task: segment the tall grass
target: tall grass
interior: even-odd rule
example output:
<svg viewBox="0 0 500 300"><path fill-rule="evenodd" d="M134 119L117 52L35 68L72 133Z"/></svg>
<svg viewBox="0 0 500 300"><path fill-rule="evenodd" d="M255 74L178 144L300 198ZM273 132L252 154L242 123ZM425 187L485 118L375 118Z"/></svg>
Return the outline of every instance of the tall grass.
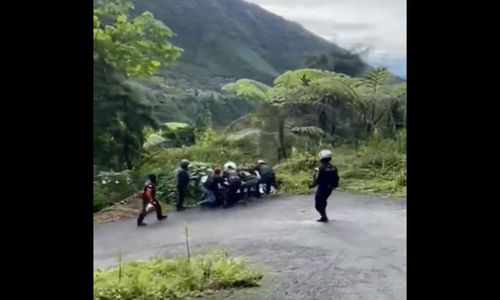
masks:
<svg viewBox="0 0 500 300"><path fill-rule="evenodd" d="M406 197L406 178L407 174L406 163L406 133L401 133L394 139L384 139L378 135L374 136L363 144L356 150L350 147L342 146L333 149L333 164L338 167L340 178L340 185L339 190L372 194L388 195L402 197ZM276 167L278 182L282 191L294 194L303 194L312 192L308 187L313 178L313 170L318 164L317 154L324 146L319 146L309 151L297 151L287 160L283 162Z"/></svg>
<svg viewBox="0 0 500 300"><path fill-rule="evenodd" d="M217 251L205 256L192 257L190 261L186 258L171 260L158 259L149 261L129 263L117 268L94 272L94 300L109 300L113 299L134 300L180 299L189 296L198 296L218 290L240 287L247 287L258 286L263 274L251 269L248 263L244 260L232 259L225 252Z"/></svg>

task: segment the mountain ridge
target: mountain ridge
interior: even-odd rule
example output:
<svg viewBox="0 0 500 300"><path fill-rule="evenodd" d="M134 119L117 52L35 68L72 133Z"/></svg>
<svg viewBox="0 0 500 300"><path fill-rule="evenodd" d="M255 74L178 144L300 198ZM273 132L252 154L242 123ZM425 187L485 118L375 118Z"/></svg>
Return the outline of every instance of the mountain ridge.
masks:
<svg viewBox="0 0 500 300"><path fill-rule="evenodd" d="M149 11L173 30L176 35L170 42L184 49L184 53L178 63L162 73L176 79L181 78L205 86L219 87L228 82L241 78L248 78L270 83L278 75L285 71L305 67L304 62L310 56L325 53L332 53L340 58L350 55L349 51L309 31L301 25L270 12L256 4L241 0L138 0L136 4L136 12ZM353 61L349 69L351 76L358 76L372 68L361 59Z"/></svg>

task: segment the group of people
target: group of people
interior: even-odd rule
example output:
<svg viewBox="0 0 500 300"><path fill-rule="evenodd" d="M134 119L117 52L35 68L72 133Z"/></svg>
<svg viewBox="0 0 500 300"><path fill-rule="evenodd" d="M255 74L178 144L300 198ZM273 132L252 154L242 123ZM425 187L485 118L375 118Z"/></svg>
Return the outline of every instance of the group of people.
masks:
<svg viewBox="0 0 500 300"><path fill-rule="evenodd" d="M268 163L263 160L258 160L256 165L248 167L244 166L237 167L234 162L227 162L224 166L224 171L220 168L215 168L212 173L202 180L202 195L199 204L203 206L222 206L224 208L228 208L232 206L240 200L244 200L250 197L259 197L263 194L269 194L272 188L276 188L276 181L274 169Z"/></svg>
<svg viewBox="0 0 500 300"><path fill-rule="evenodd" d="M203 206L221 206L228 209L239 201L248 197L259 197L263 194L269 194L272 188L276 188L276 181L274 169L265 160L258 160L256 165L248 167L243 166L237 167L234 162L227 162L222 169L218 167L213 169L212 173L202 180L202 196L199 204ZM322 150L319 154L320 166L315 169L314 179L309 188L317 187L315 197L315 207L320 215L318 222L329 222L326 212L327 200L331 194L339 185L339 175L336 167L331 164L332 154L330 150ZM168 217L162 214L162 209L156 197L156 175L149 175L145 185L142 198L143 202L142 208L137 220L137 226L148 225L144 221L145 216L154 210L160 222ZM186 208L183 206L190 180L190 176L188 172L189 161L182 160L177 175L177 189L178 195L176 208L179 212Z"/></svg>
<svg viewBox="0 0 500 300"><path fill-rule="evenodd" d="M224 166L224 170L218 167L213 169L212 173L202 179L202 192L200 205L213 207L220 206L224 208L228 208L247 197L260 197L262 193L269 194L272 188L276 188L276 182L275 173L271 166L263 160L258 160L256 166L247 167L243 166L237 167L234 162L227 162ZM162 214L162 209L156 197L156 175L148 175L148 180L146 181L142 195L142 207L137 220L137 226L144 226L148 224L144 220L145 216L150 212L155 211L160 222L168 217ZM184 203L188 190L189 183L191 179L188 170L190 163L188 160L182 160L177 171L177 195L176 210L179 211L185 210Z"/></svg>

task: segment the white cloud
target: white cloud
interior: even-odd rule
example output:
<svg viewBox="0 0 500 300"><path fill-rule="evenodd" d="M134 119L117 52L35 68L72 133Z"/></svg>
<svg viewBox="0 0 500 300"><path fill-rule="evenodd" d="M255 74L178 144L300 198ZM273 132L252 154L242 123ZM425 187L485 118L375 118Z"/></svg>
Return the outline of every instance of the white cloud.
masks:
<svg viewBox="0 0 500 300"><path fill-rule="evenodd" d="M406 0L310 0L306 1L300 0L245 0L259 5L265 9L292 21L299 23L312 32L345 48L362 47L372 49L367 56L367 61L380 62L386 61L388 67L397 63L406 64Z"/></svg>

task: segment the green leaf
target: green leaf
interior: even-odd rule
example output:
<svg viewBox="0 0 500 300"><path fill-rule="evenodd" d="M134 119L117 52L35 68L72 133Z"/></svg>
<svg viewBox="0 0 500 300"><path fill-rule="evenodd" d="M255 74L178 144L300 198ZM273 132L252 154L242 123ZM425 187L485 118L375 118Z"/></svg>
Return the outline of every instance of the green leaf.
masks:
<svg viewBox="0 0 500 300"><path fill-rule="evenodd" d="M272 88L260 82L254 80L248 79L241 79L233 83L227 84L223 86L222 90L228 93L236 94L237 96L253 101L270 101L268 93Z"/></svg>
<svg viewBox="0 0 500 300"><path fill-rule="evenodd" d="M94 57L105 62L117 71L125 74L129 77L140 77L151 76L157 73L160 67L168 64L179 58L183 50L168 43L167 38L173 35L172 31L160 21L155 19L151 13L146 12L135 18L131 21L128 17L128 13L133 7L132 1L127 0L94 0ZM104 28L100 28L101 24L107 24ZM111 20L115 20L114 24Z"/></svg>
<svg viewBox="0 0 500 300"><path fill-rule="evenodd" d="M161 62L159 61L154 60L150 61L151 66L155 68L159 68L161 66Z"/></svg>
<svg viewBox="0 0 500 300"><path fill-rule="evenodd" d="M119 15L116 20L117 20L117 23L123 23L127 22L127 16L125 15Z"/></svg>

